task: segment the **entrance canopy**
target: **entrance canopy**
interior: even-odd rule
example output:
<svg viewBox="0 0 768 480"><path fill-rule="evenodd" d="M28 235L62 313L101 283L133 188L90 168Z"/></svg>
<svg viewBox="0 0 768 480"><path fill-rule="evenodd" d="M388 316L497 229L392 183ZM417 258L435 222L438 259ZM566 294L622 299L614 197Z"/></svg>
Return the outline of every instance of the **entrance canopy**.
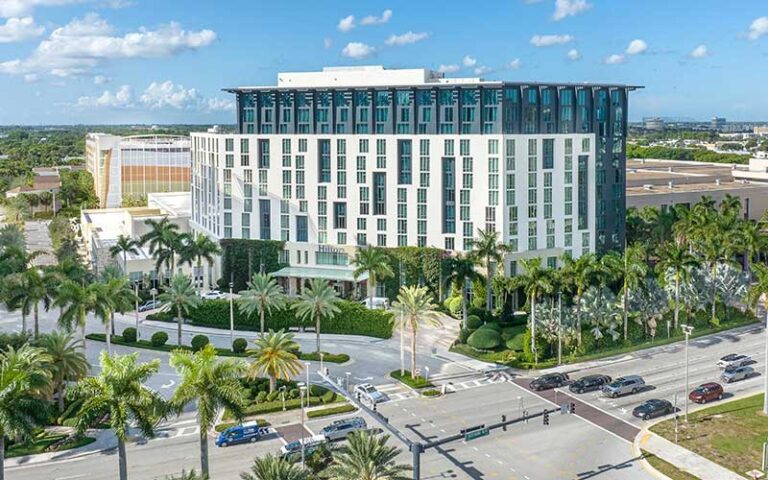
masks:
<svg viewBox="0 0 768 480"><path fill-rule="evenodd" d="M368 273L364 272L356 278L353 275L354 269L348 269L329 268L307 267L301 267L294 266L290 267L286 267L278 271L272 273L272 276L277 277L297 278L308 279L317 278L331 281L354 282L360 282L368 279Z"/></svg>

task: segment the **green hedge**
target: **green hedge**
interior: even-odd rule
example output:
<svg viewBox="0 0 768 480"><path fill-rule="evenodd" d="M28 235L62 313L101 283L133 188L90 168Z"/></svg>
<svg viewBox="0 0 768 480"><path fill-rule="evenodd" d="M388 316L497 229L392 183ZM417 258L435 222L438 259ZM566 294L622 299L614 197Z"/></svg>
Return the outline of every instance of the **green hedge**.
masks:
<svg viewBox="0 0 768 480"><path fill-rule="evenodd" d="M404 375L400 375L400 369L390 372L390 376L394 379L399 381L415 389L425 388L430 387L434 387L434 384L427 380L423 376L418 376L412 379L410 371L406 370L404 371Z"/></svg>
<svg viewBox="0 0 768 480"><path fill-rule="evenodd" d="M283 407L282 399L279 399L271 402L255 403L248 406L244 409L244 416L248 416L271 413L282 411ZM304 406L310 406L329 405L337 401L337 395L332 391L329 390L320 396L310 396L309 405ZM285 401L286 410L301 409L301 399L292 399ZM225 413L225 419L229 417Z"/></svg>
<svg viewBox="0 0 768 480"><path fill-rule="evenodd" d="M345 404L339 406L309 411L307 413L307 418L316 418L356 411L357 409L356 407L350 404Z"/></svg>
<svg viewBox="0 0 768 480"><path fill-rule="evenodd" d="M340 301L338 305L341 311L332 319L322 319L321 324L321 333L336 334L361 335L379 338L390 338L392 334L391 314L382 310L370 309L356 302ZM203 302L197 307L190 311L189 318L191 325L229 329L230 323L229 300L209 300ZM288 330L294 328L312 326L313 322L307 323L298 318L291 308L276 310L264 317L267 330ZM236 329L243 330L258 331L260 327L259 315L247 316L242 314L238 308L234 308L234 324ZM160 312L146 316L149 320L173 321L174 313Z"/></svg>

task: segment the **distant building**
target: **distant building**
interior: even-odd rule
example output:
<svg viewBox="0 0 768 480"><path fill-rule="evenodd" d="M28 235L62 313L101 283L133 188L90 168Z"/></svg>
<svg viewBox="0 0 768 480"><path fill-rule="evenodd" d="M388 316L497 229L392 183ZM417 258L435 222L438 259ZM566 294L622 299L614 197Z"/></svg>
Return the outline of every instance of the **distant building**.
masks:
<svg viewBox="0 0 768 480"><path fill-rule="evenodd" d="M661 131L665 130L666 126L665 121L658 117L652 117L650 118L645 118L643 121L643 125L645 130L652 131Z"/></svg>
<svg viewBox="0 0 768 480"><path fill-rule="evenodd" d="M118 208L127 200L139 200L154 192L181 192L190 190L190 141L188 137L164 135L133 136L125 137L99 133L89 133L86 138L86 168L93 175L95 190L102 208Z"/></svg>
<svg viewBox="0 0 768 480"><path fill-rule="evenodd" d="M726 118L722 117L713 117L710 123L710 129L716 131L721 131L725 130L726 126Z"/></svg>
<svg viewBox="0 0 768 480"><path fill-rule="evenodd" d="M33 178L31 186L21 186L9 189L6 193L6 198L14 198L22 194L30 194L39 195L43 193L51 193L51 202L48 204L41 204L33 208L33 213L49 210L57 211L61 207L61 203L56 196L60 190L61 184L60 171L82 170L82 166L55 166L53 167L38 167L32 169Z"/></svg>
<svg viewBox="0 0 768 480"><path fill-rule="evenodd" d="M757 126L753 127L753 133L757 135L762 136L768 135L768 126L763 125L761 126Z"/></svg>

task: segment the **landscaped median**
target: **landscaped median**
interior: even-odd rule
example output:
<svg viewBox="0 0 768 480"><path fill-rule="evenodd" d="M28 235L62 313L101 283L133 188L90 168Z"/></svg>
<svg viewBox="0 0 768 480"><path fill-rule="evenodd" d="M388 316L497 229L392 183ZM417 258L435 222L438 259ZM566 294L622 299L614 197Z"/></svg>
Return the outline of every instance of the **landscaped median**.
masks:
<svg viewBox="0 0 768 480"><path fill-rule="evenodd" d="M643 459L647 461L654 469L667 477L671 480L699 480L698 478L690 474L679 469L673 465L648 452L643 451Z"/></svg>
<svg viewBox="0 0 768 480"><path fill-rule="evenodd" d="M410 371L405 370L402 376L399 369L393 371L389 374L392 378L402 383L411 388L416 390L424 388L430 388L435 386L430 381L421 376L412 377Z"/></svg>
<svg viewBox="0 0 768 480"><path fill-rule="evenodd" d="M26 441L19 443L11 443L7 448L5 455L6 459L15 457L19 457L49 452L57 452L86 446L96 441L93 437L41 430Z"/></svg>
<svg viewBox="0 0 768 480"><path fill-rule="evenodd" d="M173 344L159 344L146 340L126 341L123 336L111 336L111 344L167 352L179 349L188 350L194 350L194 348L189 346L180 346ZM346 354L336 354L323 352L323 362L342 364L348 362L351 358ZM221 356L247 358L249 356L247 351L236 352L230 349L220 348L216 348L217 355ZM298 351L297 356L301 361L320 361L320 354L315 352L307 353ZM94 341L106 342L106 335L99 333L86 334L86 339Z"/></svg>

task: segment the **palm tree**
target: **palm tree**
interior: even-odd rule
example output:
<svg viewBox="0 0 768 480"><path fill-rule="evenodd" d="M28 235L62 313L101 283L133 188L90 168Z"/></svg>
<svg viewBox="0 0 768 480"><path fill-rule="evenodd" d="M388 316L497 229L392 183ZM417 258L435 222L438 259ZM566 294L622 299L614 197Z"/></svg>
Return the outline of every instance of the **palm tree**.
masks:
<svg viewBox="0 0 768 480"><path fill-rule="evenodd" d="M188 277L180 273L173 276L169 285L163 287L163 292L157 298L162 304L160 311L166 312L172 309L176 310L178 326L177 331L177 345L182 346L182 312L188 314L191 308L198 306L201 302L200 298L197 294Z"/></svg>
<svg viewBox="0 0 768 480"><path fill-rule="evenodd" d="M411 471L411 466L396 463L396 459L401 452L398 448L386 445L389 439L389 435L375 435L367 431L362 431L351 434L348 438L348 443L335 454L332 466L328 469L327 476L328 480L408 480L413 477L405 473Z"/></svg>
<svg viewBox="0 0 768 480"><path fill-rule="evenodd" d="M26 315L32 312L34 316L34 336L36 339L39 335L39 309L41 301L46 312L50 308L52 301L50 284L51 278L42 268L35 266L30 266L23 272L9 276L7 280L6 299L6 303L10 306L16 306L22 310L22 330L26 331Z"/></svg>
<svg viewBox="0 0 768 480"><path fill-rule="evenodd" d="M144 386L145 382L158 371L160 362L156 359L147 363L137 363L138 353L110 356L105 352L101 352L100 359L101 370L97 376L83 378L68 391L68 396L74 400L82 400L82 404L76 414L78 432L82 433L95 423L106 418L118 441L119 480L127 480L128 476L126 450L126 442L129 427L134 426L146 437L153 437L157 422L162 418L165 408L162 398L156 393Z"/></svg>
<svg viewBox="0 0 768 480"><path fill-rule="evenodd" d="M192 268L193 262L196 262L196 270L202 277L202 263L204 259L208 264L210 269L213 265L216 257L222 253L221 248L218 243L212 240L207 236L199 232L196 236L187 235L183 235L180 253L180 263L188 263ZM195 277L195 285L197 288L197 280Z"/></svg>
<svg viewBox="0 0 768 480"><path fill-rule="evenodd" d="M537 257L535 258L520 260L525 273L515 278L515 283L523 288L527 296L530 312L531 349L534 354L534 363L537 363L538 355L535 344L535 319L536 301L540 296L551 293L554 288L552 271L543 267L541 258Z"/></svg>
<svg viewBox="0 0 768 480"><path fill-rule="evenodd" d="M760 228L756 223L749 221L744 221L739 229L739 243L742 249L743 257L743 268L746 272L750 272L750 265L753 260L760 261L760 255L766 246L766 238L763 234Z"/></svg>
<svg viewBox="0 0 768 480"><path fill-rule="evenodd" d="M265 456L255 458L251 467L250 472L241 473L240 478L243 480L311 480L310 473L303 467L294 464L288 460L268 454Z"/></svg>
<svg viewBox="0 0 768 480"><path fill-rule="evenodd" d="M87 316L89 312L100 312L102 307L103 294L101 290L102 288L98 283L92 283L84 286L71 281L66 281L59 286L54 305L62 308L61 314L58 321L60 327L67 331L71 331L75 328L80 327L83 343L83 347L85 350L85 329Z"/></svg>
<svg viewBox="0 0 768 480"><path fill-rule="evenodd" d="M180 411L190 402L195 402L196 406L198 424L200 428L201 469L204 476L209 475L208 454L208 431L214 426L219 410L226 409L237 418L241 418L243 408L241 378L246 371L246 366L241 360L231 359L217 361L215 348L210 343L195 354L185 350L176 350L170 354L170 364L180 375L181 381L170 402Z"/></svg>
<svg viewBox="0 0 768 480"><path fill-rule="evenodd" d="M369 302L369 308L373 308L373 298L375 294L375 289L378 281L394 276L394 274L389 264L389 258L382 249L369 246L358 249L351 263L356 267L353 273L355 280L364 273L368 272L368 282L367 282Z"/></svg>
<svg viewBox="0 0 768 480"><path fill-rule="evenodd" d="M659 275L663 277L663 272L670 272L674 279L675 284L674 303L674 329L678 328L679 321L680 293L681 282L689 277L691 270L699 265L696 258L689 252L688 248L676 243L667 243L661 246L659 253L659 262L656 267Z"/></svg>
<svg viewBox="0 0 768 480"><path fill-rule="evenodd" d="M720 232L716 232L703 237L700 253L709 271L711 287L711 323L716 326L717 322L716 313L717 295L717 291L716 272L718 264L724 261L730 260L728 239Z"/></svg>
<svg viewBox="0 0 768 480"><path fill-rule="evenodd" d="M65 332L53 331L41 336L36 343L39 347L43 348L51 360L48 368L51 373L53 391L58 401L58 408L60 413L64 411L64 393L65 382L72 381L77 381L86 376L90 367L85 355L82 340L76 339L71 333Z"/></svg>
<svg viewBox="0 0 768 480"><path fill-rule="evenodd" d="M150 230L140 238L141 245L148 245L149 253L155 257L156 262L155 267L155 271L159 274L161 265L166 265L166 270L170 269L172 275L175 269L175 256L180 247L180 239L179 226L171 222L167 216L159 220L147 219L144 223L149 226Z"/></svg>
<svg viewBox="0 0 768 480"><path fill-rule="evenodd" d="M483 265L486 270L486 311L490 312L492 307L493 300L492 283L492 267L494 263L497 265L501 263L503 258L503 253L506 247L498 242L498 232L494 230L482 230L478 229L478 238L472 242L473 251L470 253L471 257Z"/></svg>
<svg viewBox="0 0 768 480"><path fill-rule="evenodd" d="M112 257L121 256L123 260L122 269L123 273L127 275L128 274L127 267L127 254L138 255L139 251L140 242L128 236L120 234L116 239L116 243L109 248L109 252Z"/></svg>
<svg viewBox="0 0 768 480"><path fill-rule="evenodd" d="M260 321L260 332L263 337L265 330L265 315L271 313L272 309L281 309L285 306L286 298L282 288L270 274L255 273L248 285L248 289L240 293L240 297L237 301L240 311L244 314L250 316L257 312L259 313Z"/></svg>
<svg viewBox="0 0 768 480"><path fill-rule="evenodd" d="M6 437L28 437L47 419L47 403L40 394L50 386L50 375L47 370L51 360L42 349L26 345L17 350L12 347L0 356L0 480L4 480L5 441Z"/></svg>
<svg viewBox="0 0 768 480"><path fill-rule="evenodd" d="M591 253L587 253L574 260L570 255L565 255L563 258L564 265L562 273L565 283L571 284L575 293L576 315L576 325L577 343L581 345L581 319L580 300L585 290L595 282L595 278L600 272L600 265L595 255Z"/></svg>
<svg viewBox="0 0 768 480"><path fill-rule="evenodd" d="M623 334L625 342L628 338L628 301L631 290L639 287L648 274L647 252L641 244L638 243L628 246L625 250L621 263L618 265L623 279L622 293L623 315Z"/></svg>
<svg viewBox="0 0 768 480"><path fill-rule="evenodd" d="M474 263L469 257L458 254L454 257L450 257L447 262L448 274L446 277L446 282L461 290L462 298L462 327L467 328L468 283L481 278L479 274L476 272Z"/></svg>
<svg viewBox="0 0 768 480"><path fill-rule="evenodd" d="M315 320L316 340L316 353L321 352L320 337L321 318L331 318L341 311L337 305L339 300L337 292L323 279L315 278L310 281L309 287L304 289L299 297L298 301L292 305L297 315L305 321Z"/></svg>
<svg viewBox="0 0 768 480"><path fill-rule="evenodd" d="M403 330L406 326L410 328L411 332L411 377L416 378L416 356L417 336L419 327L424 324L435 326L442 326L440 319L440 315L426 287L404 286L401 289L396 301L392 304L392 311L396 320L396 326Z"/></svg>
<svg viewBox="0 0 768 480"><path fill-rule="evenodd" d="M135 303L137 298L132 288L128 277L120 275L112 278L106 277L103 283L97 283L100 303L100 307L96 313L102 320L105 326L105 331L107 347L107 351L111 356L111 335L114 334L114 316L115 312L123 313L131 308Z"/></svg>
<svg viewBox="0 0 768 480"><path fill-rule="evenodd" d="M768 267L761 264L755 264L753 272L755 279L753 284L749 287L748 294L748 299L750 303L756 305L762 301L766 316L766 328L768 328ZM768 415L768 376L764 380L764 398L763 413Z"/></svg>
<svg viewBox="0 0 768 480"><path fill-rule="evenodd" d="M277 379L283 379L288 380L299 374L304 367L294 352L298 351L298 346L293 339L295 335L282 331L275 332L271 330L267 334L254 340L255 348L248 350L247 354L253 358L250 368L250 376L255 378L266 375L269 379L270 394L275 391Z"/></svg>

